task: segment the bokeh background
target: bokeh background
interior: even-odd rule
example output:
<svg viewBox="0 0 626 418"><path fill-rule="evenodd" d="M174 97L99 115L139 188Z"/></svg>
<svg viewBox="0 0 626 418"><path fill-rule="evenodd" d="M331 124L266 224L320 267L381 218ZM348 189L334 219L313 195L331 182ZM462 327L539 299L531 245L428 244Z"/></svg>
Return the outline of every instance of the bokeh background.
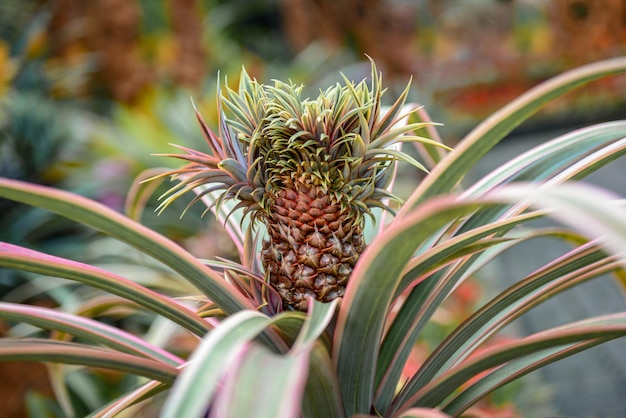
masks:
<svg viewBox="0 0 626 418"><path fill-rule="evenodd" d="M215 119L214 99L218 77L235 86L242 65L262 82L277 78L305 84L311 93L337 79L340 71L357 81L368 75L367 53L384 73L391 96L413 78L411 100L425 105L432 118L445 124L440 133L450 145L485 117L532 86L561 71L596 60L622 55L626 50L626 2L622 0L414 0L62 0L3 0L0 4L0 78L2 175L44 182L72 184L72 177L79 177L84 188L115 205L130 183L123 178L134 176L142 168L162 163L147 154L165 151L167 142L192 144L200 138L192 120L190 96L196 101L208 120ZM614 117L625 101L626 83L622 77L604 80L559 100L522 128L528 130L589 122ZM85 185L85 175L93 176L92 187Z"/></svg>
<svg viewBox="0 0 626 418"><path fill-rule="evenodd" d="M439 132L447 144L452 146L478 122L526 90L553 75L576 66L626 54L626 0L620 0L153 0L0 0L0 175L75 191L124 212L127 195L137 176L148 169L178 164L150 154L170 152L169 142L203 149L201 134L193 117L191 97L211 125L216 121L215 99L218 79L235 87L242 65L258 80L285 79L304 84L311 94L339 79L340 72L357 81L369 75L368 54L383 73L391 98L413 80L409 100L423 104L433 120L444 123ZM491 162L504 159L556 132L599 121L623 117L626 112L626 78L606 78L555 101L517 130ZM120 250L103 238L49 214L0 200L0 239L60 255L100 264L119 255ZM578 416L621 416L626 372L608 380L616 406L603 412L560 394L552 384L563 377L534 374L525 383L499 392L485 408L496 417L551 413ZM186 202L157 218L152 212L155 199L149 200L141 221L178 241L200 257L232 256L232 249L215 224L192 213L179 222L178 216ZM6 395L8 416L24 416L26 407L52 401L46 383L37 377L29 378L24 365L0 365L0 398ZM0 270L1 299L56 305L72 297L88 297L75 288ZM422 348L439 338L478 302L494 283L470 282L460 288L447 310L439 315ZM607 175L604 183L623 185L626 175L621 171ZM569 391L589 391L589 387L579 385Z"/></svg>

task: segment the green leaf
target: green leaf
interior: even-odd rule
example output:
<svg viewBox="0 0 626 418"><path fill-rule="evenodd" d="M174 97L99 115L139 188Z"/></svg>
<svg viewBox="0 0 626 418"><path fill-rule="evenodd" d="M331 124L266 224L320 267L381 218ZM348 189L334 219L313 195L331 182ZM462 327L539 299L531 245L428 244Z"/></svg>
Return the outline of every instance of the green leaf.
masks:
<svg viewBox="0 0 626 418"><path fill-rule="evenodd" d="M184 361L168 352L150 344L143 340L115 327L104 324L100 322L70 314L64 313L54 309L10 303L0 302L0 318L30 324L45 329L66 332L77 337L107 346L119 351L148 358L175 366L181 365Z"/></svg>
<svg viewBox="0 0 626 418"><path fill-rule="evenodd" d="M302 395L304 388L308 365L308 350L302 350L286 355L280 355L272 353L265 347L253 344L246 347L240 354L240 358L229 370L223 386L219 391L217 398L211 409L211 417L238 417L245 418L254 416L260 418L291 418L299 415Z"/></svg>
<svg viewBox="0 0 626 418"><path fill-rule="evenodd" d="M556 76L533 88L509 104L502 108L472 130L432 171L420 184L397 215L400 217L405 216L413 210L422 202L430 197L451 191L462 179L469 170L494 146L517 126L554 98L583 85L595 80L606 76L620 74L626 72L626 58L616 58L579 67Z"/></svg>
<svg viewBox="0 0 626 418"><path fill-rule="evenodd" d="M522 340L489 349L473 358L467 360L433 380L403 405L416 405L431 407L437 406L468 380L483 372L505 364L510 361L536 354L541 357L535 357L534 362L553 354L549 349L561 347L566 348L569 344L583 342L590 342L598 339L607 341L613 339L626 336L626 313L619 313L594 318L555 328L527 337ZM395 407L401 409L402 405L395 405Z"/></svg>
<svg viewBox="0 0 626 418"><path fill-rule="evenodd" d="M386 412L396 392L391 389L396 386L395 382L400 378L404 363L408 357L413 344L436 310L458 283L466 277L471 267L471 263L454 262L456 263L431 275L412 290L402 305L383 343L384 353L381 349L381 361L391 362L387 369L377 365L377 377L381 379L376 396L376 408ZM404 386L398 397L407 395L413 388ZM473 255L469 259L477 259L479 256ZM396 351L391 350L395 346L397 347Z"/></svg>
<svg viewBox="0 0 626 418"><path fill-rule="evenodd" d="M327 348L320 342L316 342L311 350L309 371L303 399L302 412L303 417L308 418L324 417L327 418L346 418L341 397L341 393L339 383Z"/></svg>
<svg viewBox="0 0 626 418"><path fill-rule="evenodd" d="M610 252L620 256L626 263L626 255L623 250L626 246L626 210L618 205L619 197L596 187L579 183L540 187L527 184L512 185L495 190L489 194L489 198L518 202L522 201L533 206L549 210L549 216L579 231L589 237L598 238L608 248Z"/></svg>
<svg viewBox="0 0 626 418"><path fill-rule="evenodd" d="M202 194L201 200L211 211L215 216L217 221L224 225L227 232L237 249L241 258L245 257L245 235L244 231L248 229L250 222L249 218L244 216L242 210L236 210L236 202L232 200L220 200L221 193L215 192L205 193L209 186L202 185L195 188L194 192L198 194Z"/></svg>
<svg viewBox="0 0 626 418"><path fill-rule="evenodd" d="M522 181L541 180L550 178L556 175L563 176L562 169L572 164L579 159L587 155L599 146L612 155L615 151L612 145L615 141L626 136L626 122L621 121L598 124L570 132L537 146L502 165L468 188L464 194L477 196L485 193L493 188L514 180Z"/></svg>
<svg viewBox="0 0 626 418"><path fill-rule="evenodd" d="M334 316L338 302L338 298L328 303L322 303L312 299L309 300L309 309L307 319L304 323L301 329L297 339L293 346L292 350L308 349L324 331Z"/></svg>
<svg viewBox="0 0 626 418"><path fill-rule="evenodd" d="M564 160L566 154L571 154L570 159L583 155L588 155L568 169L562 171L561 164L554 167L554 163L548 164L550 173L560 173L555 176L556 182L585 175L624 153L624 140L609 143L625 134L623 123L611 123L578 131L543 145L537 151L533 150L515 160L496 174L489 176L491 187L524 170L535 161L541 161L554 153L554 160ZM390 347L390 343L398 344L402 341L414 341L421 328L417 326L416 310L424 311L427 305L424 300L419 300L422 296L432 302L433 310L445 297L450 288L439 286L441 298L434 300L433 288L435 281L420 291L411 293L393 323L382 347L378 375L395 382L402 370L385 363L392 359L402 364L408 355L411 343L407 343L400 356L397 345ZM501 223L513 225L516 218L497 220L498 214L503 213L502 208L490 211L482 211L472 216L472 220L481 218L481 222L474 222L473 228L458 236L443 241L441 245L428 249L410 264L414 266L405 277L402 282L418 277L425 281L427 272L436 267L435 260L443 258L451 249L470 245L473 235L485 229L500 233L504 232L508 229L496 230L496 226ZM386 381L380 385L381 392L376 403L384 411L394 392L393 385ZM467 196L475 195L480 188L473 188L464 194ZM475 266L476 260L473 256L465 262ZM599 144L603 147L591 154L587 153ZM576 152L568 152L567 146L572 146ZM398 293L405 288L402 284L396 292ZM416 376L417 379L424 370L420 370ZM407 321L401 322L403 317L408 317ZM435 258L426 258L432 253ZM450 284L457 283L455 278ZM461 339L466 342L468 336ZM458 270L456 276L463 272ZM576 142L584 143L583 147ZM432 377L425 377L426 381Z"/></svg>
<svg viewBox="0 0 626 418"><path fill-rule="evenodd" d="M333 347L333 360L336 365L347 415L369 413L372 404L375 378L375 371L384 324L391 301L401 280L404 267L418 246L450 221L473 212L481 204L456 201L456 197L442 197L423 203L414 212L401 219L397 218L367 248L360 258L353 272L338 316Z"/></svg>
<svg viewBox="0 0 626 418"><path fill-rule="evenodd" d="M554 180L557 182L563 181L578 180L583 179L600 168L626 154L626 138L624 138L619 141L604 147L596 152L588 156L555 177Z"/></svg>
<svg viewBox="0 0 626 418"><path fill-rule="evenodd" d="M227 313L232 313L244 309L254 308L242 295L235 291L216 273L198 261L195 257L167 238L95 201L67 192L43 186L8 179L0 178L0 196L9 199L48 210L103 232L125 242L169 266L195 286Z"/></svg>
<svg viewBox="0 0 626 418"><path fill-rule="evenodd" d="M407 268L403 282L409 277L419 277L420 283L408 296L393 320L382 343L377 367L376 384L378 388L376 395L376 407L382 411L386 410L396 392L395 386L402 373L403 366L421 331L437 308L456 285L486 262L485 257L477 256L465 257L464 250L473 248L477 240L487 235L499 232L505 232L517 225L537 218L541 212L533 212L478 228L447 240L412 259ZM523 240L537 236L538 232L530 232L523 234L508 235L508 240L494 240L485 249L504 250ZM435 270L440 262L449 258L458 258L456 267L433 274L430 270ZM542 235L562 234L561 230L541 230ZM408 391L412 390L412 380L404 389ZM466 266L461 270L458 263L462 263Z"/></svg>
<svg viewBox="0 0 626 418"><path fill-rule="evenodd" d="M223 374L237 358L243 346L261 332L272 321L267 317L255 311L246 310L228 317L205 338L189 359L189 364L183 371L171 391L162 411L161 418L175 418L179 417L198 418L204 415L211 399Z"/></svg>
<svg viewBox="0 0 626 418"><path fill-rule="evenodd" d="M163 168L151 168L153 169L148 169L139 174L131 184L131 186L126 196L125 202L124 213L131 219L135 221L140 222L147 202L154 192L160 186L164 179L158 176L163 174L170 170ZM147 182L148 179L154 179L153 181Z"/></svg>
<svg viewBox="0 0 626 418"><path fill-rule="evenodd" d="M428 138L441 144L444 144L437 130L435 125L429 115L423 107L417 107L409 116L409 123L425 123L425 126L415 131L416 135L427 138ZM421 157L429 171L445 157L449 152L440 146L434 146L429 143L423 142L413 142L414 145L418 153Z"/></svg>
<svg viewBox="0 0 626 418"><path fill-rule="evenodd" d="M11 268L47 275L64 278L98 288L123 297L173 321L200 336L204 336L210 328L208 323L187 308L174 301L151 290L124 278L99 268L5 243L0 242L0 267Z"/></svg>
<svg viewBox="0 0 626 418"><path fill-rule="evenodd" d="M127 393L121 396L105 405L97 410L92 412L88 417L91 418L109 418L118 415L130 407L146 399L148 399L166 390L170 386L157 381L150 381Z"/></svg>
<svg viewBox="0 0 626 418"><path fill-rule="evenodd" d="M488 394L501 387L533 371L557 361L611 340L611 338L598 338L587 341L568 345L564 348L560 346L543 350L537 353L513 360L491 372L457 394L450 399L442 409L447 412L455 416L460 414L472 405L482 399Z"/></svg>
<svg viewBox="0 0 626 418"><path fill-rule="evenodd" d="M541 186L529 185L510 185L497 189L490 193L489 198L508 201L513 203L521 201L547 210L548 214L564 222L573 228L580 230L588 236L597 238L617 254L623 254L620 249L626 248L626 212L612 201L616 197L602 192L596 188L580 185ZM454 359L453 353L437 351L408 383L395 402L400 403L432 378L449 359ZM560 274L571 273L571 268L583 268L590 263L597 262L597 258L584 258L584 264L568 263L565 259L557 275L539 275L536 281L523 288L523 292L529 292L558 278ZM514 303L518 300L509 301L507 306L513 313L515 308L533 303L533 297L529 296L518 305ZM458 343L473 341L466 334ZM518 298L526 297L527 293L518 293L514 296ZM426 286L425 295L431 295ZM432 361L439 362L436 366ZM534 296L539 297L540 292Z"/></svg>
<svg viewBox="0 0 626 418"><path fill-rule="evenodd" d="M60 410L57 404L46 396L41 393L34 391L30 391L25 394L23 401L29 418L38 418L63 417L64 411Z"/></svg>
<svg viewBox="0 0 626 418"><path fill-rule="evenodd" d="M289 362L300 370L297 377L301 380L300 385L289 388L268 385L268 389L273 389L271 396L281 397L284 402L293 402L295 397L299 402L305 383L304 376L304 362L308 363L308 354L312 347L314 341L325 328L332 317L336 303L324 304L312 300L306 319L301 312L284 312L271 318L255 311L242 311L227 318L206 337L192 355L187 366L174 386L162 412L162 418L181 417L195 418L204 416L214 396L221 396L219 391L215 393L224 373L228 370L237 369L240 374L272 373L272 370L248 370L252 369L265 369L262 365L247 362L244 354L252 349L254 355L262 356L275 367L282 368ZM292 325L294 319L303 321L303 327L292 350L280 359L276 358L269 359L270 352L249 348L252 340L266 328L272 325L280 327L283 320ZM263 381L247 381L248 386L253 384L252 391L267 383ZM225 392L227 397L239 396L229 392ZM244 408L252 407L247 405L238 405ZM237 398L242 404L245 399Z"/></svg>
<svg viewBox="0 0 626 418"><path fill-rule="evenodd" d="M401 269L405 266L414 250L425 240L447 223L461 216L471 213L480 206L488 208L500 202L534 202L544 207L559 211L549 213L561 217L574 228L582 227L582 231L593 237L599 234L611 244L612 249L626 248L626 215L613 204L607 202L607 196L589 187L562 185L558 187L543 188L528 186L506 186L493 192L486 198L461 202L452 197L435 198L424 202L413 211L402 218L397 218L364 252L353 273L338 318L333 357L337 365L338 375L348 415L356 413L368 413L372 401L375 366L379 355L378 349L382 336L383 323L393 295L400 281ZM429 296L431 291L425 291L424 298ZM441 293L446 294L451 288Z"/></svg>
<svg viewBox="0 0 626 418"><path fill-rule="evenodd" d="M56 401L63 411L68 416L75 416L75 406L72 402L70 392L68 388L65 374L64 365L60 363L48 363L47 369L50 385L55 395Z"/></svg>
<svg viewBox="0 0 626 418"><path fill-rule="evenodd" d="M523 223L538 219L543 216L543 212L533 212L506 219L499 220L474 229L442 241L412 259L406 266L404 275L396 292L396 296L405 291L409 285L411 285L416 278L426 275L430 272L435 271L438 267L451 261L472 253L473 248L484 249L501 242L496 236L496 234L503 235L515 227ZM484 242L484 240L488 240L491 235L493 242Z"/></svg>
<svg viewBox="0 0 626 418"><path fill-rule="evenodd" d="M435 409L423 408L411 408L406 411L399 414L397 418L451 418L451 416L445 413Z"/></svg>
<svg viewBox="0 0 626 418"><path fill-rule="evenodd" d="M171 385L178 375L178 371L175 367L149 359L82 344L47 340L38 338L15 338L5 337L0 340L0 361L28 361L51 362L88 366L120 371L131 374L148 377Z"/></svg>
<svg viewBox="0 0 626 418"><path fill-rule="evenodd" d="M517 178L544 179L552 178L551 183L558 183L573 179L579 179L622 155L626 152L626 141L621 139L626 133L626 124L622 122L612 122L578 130L548 142L520 156L493 172L462 195L466 197L472 196L476 197L503 183ZM441 303L461 275L466 275L463 269L456 269L455 276L449 276L446 287L438 286L440 298L433 294L436 280L411 293L393 323L382 347L378 381L384 374L386 379L396 380L401 372L398 368L389 367L388 361L393 358L400 363L406 360L410 348L407 344L399 356L397 346L390 347L390 342L396 344L402 341L413 341L421 330L421 326L429 316L418 321L416 310L425 311L427 297L432 306L430 313ZM417 277L426 281L427 272L434 270L433 262L440 259L452 249L470 245L473 234L485 229L492 229L499 235L507 231L506 227L497 232L495 226L501 223L516 223L507 219L522 211L524 206L518 204L515 211L499 208L478 212L469 219L458 232L459 236L445 239L441 245L426 249L411 263L413 267L405 277L397 292L404 290L406 283ZM391 385L385 381L380 386L381 393L377 395L377 406L384 410L394 392ZM470 257L463 262L468 265L474 265L477 257ZM618 271L617 276L619 283L626 282ZM471 241L459 240L467 235ZM434 259L425 257L434 253ZM402 321L402 317L407 317L407 321Z"/></svg>
<svg viewBox="0 0 626 418"><path fill-rule="evenodd" d="M405 386L399 399L408 397L451 366L463 360L477 348L479 344L519 316L556 294L599 275L615 270L619 266L593 245L581 247L552 263L540 269L494 298L450 334L425 361L417 372Z"/></svg>
<svg viewBox="0 0 626 418"><path fill-rule="evenodd" d="M513 202L524 201L535 206L547 209L550 215L558 219L572 227L580 230L588 236L597 237L600 242L614 252L618 261L626 265L623 250L626 246L626 211L616 205L615 196L600 191L596 188L588 186L567 184L556 187L543 187L534 185L511 185L493 191L488 197ZM411 381L394 403L397 405L402 404L407 404L405 400L415 390ZM532 299L527 303L533 303Z"/></svg>
<svg viewBox="0 0 626 418"><path fill-rule="evenodd" d="M622 122L612 122L578 130L547 142L525 153L499 168L468 189L462 196L467 197L472 196L477 197L505 183L516 180L539 181L554 185L573 180L579 180L624 154L626 150L626 140L621 139L626 133L626 125ZM465 221L459 232L470 230L493 222L502 217L509 217L522 212L526 206L518 202L514 209L498 208L477 213Z"/></svg>

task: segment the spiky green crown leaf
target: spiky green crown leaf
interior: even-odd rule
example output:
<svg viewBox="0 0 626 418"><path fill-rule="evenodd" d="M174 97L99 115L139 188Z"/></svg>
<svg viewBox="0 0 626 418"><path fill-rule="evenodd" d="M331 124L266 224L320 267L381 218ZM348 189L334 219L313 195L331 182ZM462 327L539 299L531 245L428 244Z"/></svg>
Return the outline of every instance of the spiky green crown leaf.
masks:
<svg viewBox="0 0 626 418"><path fill-rule="evenodd" d="M170 176L181 181L164 194L161 209L186 192L202 187L191 205L208 193L221 191L217 206L226 199L238 199L237 208L242 208L256 219L269 214L277 192L294 184L313 186L327 194L344 208L349 208L352 215L359 219L374 207L389 209L382 201L387 198L399 200L387 190L393 173L389 169L395 160L404 160L424 170L423 166L406 154L392 148L392 144L401 141L432 141L409 133L423 127L425 123L399 124L408 114L401 114L409 89L409 85L385 113L382 109L382 77L372 61L371 85L365 81L355 84L344 77L344 81L322 92L314 99L302 98L303 86L275 81L273 85L260 84L243 70L237 92L227 87L224 94L217 94L220 105L219 136L210 130L196 109L196 114L212 153L208 154L182 147L177 147L187 154L165 154L187 161L188 165L161 175Z"/></svg>

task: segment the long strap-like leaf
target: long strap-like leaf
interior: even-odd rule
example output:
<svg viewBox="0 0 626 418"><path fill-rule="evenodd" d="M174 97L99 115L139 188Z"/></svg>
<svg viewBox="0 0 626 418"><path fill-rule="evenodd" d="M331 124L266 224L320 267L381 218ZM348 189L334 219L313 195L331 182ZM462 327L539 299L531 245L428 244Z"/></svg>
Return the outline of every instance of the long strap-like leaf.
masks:
<svg viewBox="0 0 626 418"><path fill-rule="evenodd" d="M99 268L17 246L0 242L0 267L10 268L69 279L84 284L112 293L134 302L150 310L171 320L199 336L205 335L210 328L208 323L193 312L169 298L115 274Z"/></svg>
<svg viewBox="0 0 626 418"><path fill-rule="evenodd" d="M570 344L582 342L592 342L596 340L608 340L626 336L626 313L618 313L590 319L541 332L533 335L522 340L496 347L465 361L431 382L405 403L397 406L400 410L408 405L418 405L428 407L436 407L468 380L485 371L528 356L539 355L533 361L541 361L545 356L549 357L553 355L548 349L561 347L565 348Z"/></svg>
<svg viewBox="0 0 626 418"><path fill-rule="evenodd" d="M153 360L145 358L82 344L47 340L38 338L15 338L5 337L0 340L0 361L29 361L52 362L88 366L116 370L157 380L171 385L178 375L178 371L174 366Z"/></svg>
<svg viewBox="0 0 626 418"><path fill-rule="evenodd" d="M127 243L167 265L195 286L227 313L233 313L243 309L255 309L247 300L234 290L216 273L198 261L195 257L167 238L97 202L65 191L0 177L0 196L9 199L48 210L96 229Z"/></svg>
<svg viewBox="0 0 626 418"><path fill-rule="evenodd" d="M295 413L293 408L299 405L305 385L309 354L315 342L331 320L335 310L336 302L324 304L311 301L306 318L301 312L284 312L271 318L254 311L243 311L227 318L203 340L191 357L187 366L174 386L161 414L162 418L197 418L205 416L208 407L221 408L225 406L223 397L227 400L226 405L236 405L236 411L242 411L243 415L231 415L236 417L250 416L251 407L257 401L265 406L264 400L256 398L254 393L263 385L264 397L271 399L274 405L272 409L276 417L291 417ZM252 340L267 327L274 325L280 328L281 322L287 320L290 324L295 320L303 324L291 350L284 355L271 354L266 348L254 349L250 352ZM218 383L224 382L225 371L229 371L226 386L218 389ZM297 374L285 372L290 366L299 369ZM247 355L251 355L262 363L251 362ZM281 401L290 407L286 409L279 408ZM257 416L265 416L266 411L260 409ZM213 401L214 395L221 399ZM267 376L274 376L268 380Z"/></svg>
<svg viewBox="0 0 626 418"><path fill-rule="evenodd" d="M452 220L474 212L480 205L475 203L459 202L453 197L448 196L430 200L406 217L395 221L365 250L356 266L347 289L338 317L333 346L333 360L336 366L347 416L369 413L372 405L375 380L375 372L383 330L384 321L392 299L401 280L404 268L419 244Z"/></svg>
<svg viewBox="0 0 626 418"><path fill-rule="evenodd" d="M166 363L175 367L182 364L183 360L121 329L90 319L42 307L33 306L11 303L0 302L0 318L34 325L46 329L70 333L74 336L107 346L119 351L148 358Z"/></svg>
<svg viewBox="0 0 626 418"><path fill-rule="evenodd" d="M517 126L553 99L565 93L597 79L626 72L626 58L616 58L587 65L565 72L546 81L535 87L492 115L474 129L445 157L441 161L422 182L411 196L398 214L398 216L405 216L424 200L436 195L449 192L486 153Z"/></svg>

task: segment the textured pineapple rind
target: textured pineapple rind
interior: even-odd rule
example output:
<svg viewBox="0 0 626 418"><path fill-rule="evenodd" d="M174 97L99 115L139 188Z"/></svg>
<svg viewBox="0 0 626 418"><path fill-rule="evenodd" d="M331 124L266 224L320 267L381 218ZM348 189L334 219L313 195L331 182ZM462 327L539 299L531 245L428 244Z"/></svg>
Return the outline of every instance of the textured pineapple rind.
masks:
<svg viewBox="0 0 626 418"><path fill-rule="evenodd" d="M333 203L330 197L315 186L291 185L292 187L281 189L276 196L272 212L265 220L269 237L263 244L262 259L271 283L281 296L286 307L304 310L307 305L307 295L325 303L343 296L347 282L358 259L365 246L362 231L362 219L351 216L350 210L342 209L340 204Z"/></svg>

